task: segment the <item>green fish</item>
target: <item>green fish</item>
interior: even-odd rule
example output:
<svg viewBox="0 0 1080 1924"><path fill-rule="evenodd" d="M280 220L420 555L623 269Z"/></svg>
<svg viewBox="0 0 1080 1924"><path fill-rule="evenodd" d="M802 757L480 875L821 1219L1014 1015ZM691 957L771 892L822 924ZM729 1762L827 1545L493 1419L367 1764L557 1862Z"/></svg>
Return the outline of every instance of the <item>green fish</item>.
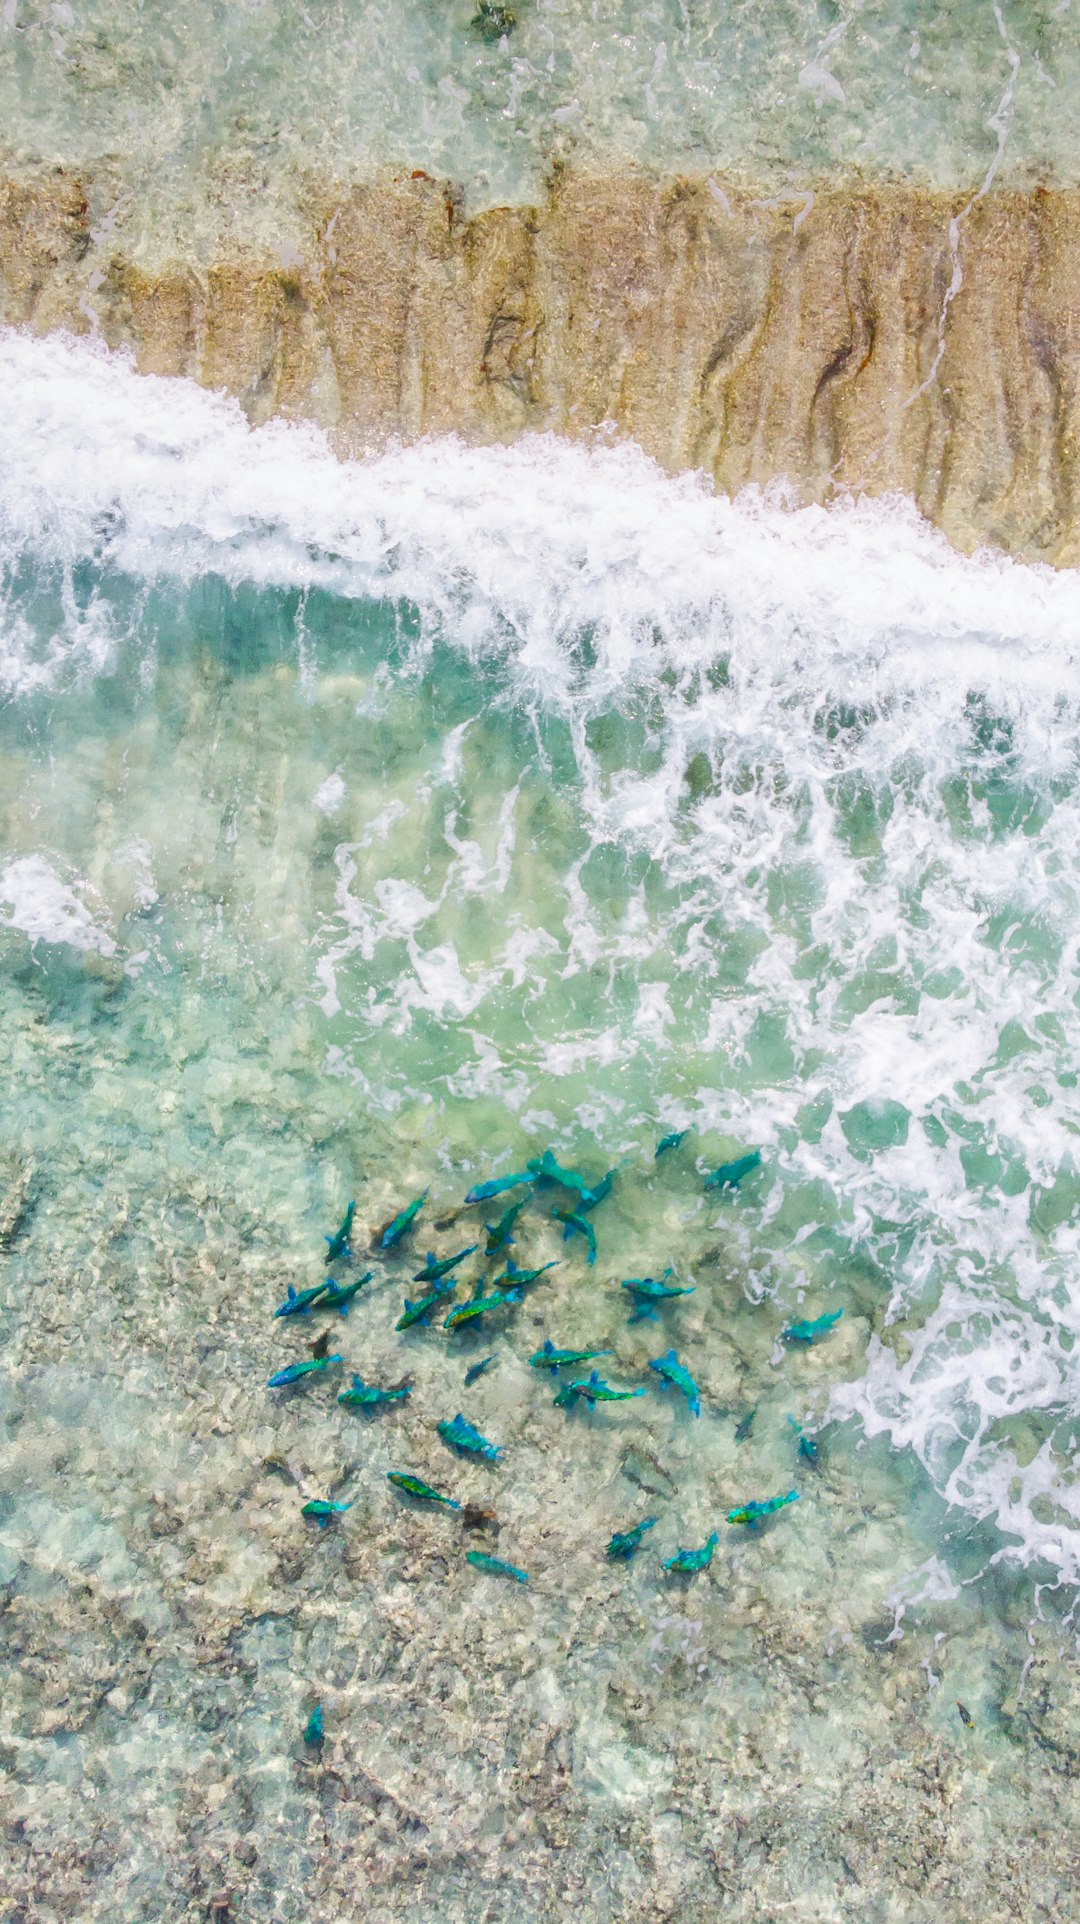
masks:
<svg viewBox="0 0 1080 1924"><path fill-rule="evenodd" d="M407 1495L419 1500L429 1501L456 1510L460 1508L459 1502L445 1495L409 1473L397 1472L388 1472L387 1479L393 1486Z"/></svg>
<svg viewBox="0 0 1080 1924"><path fill-rule="evenodd" d="M416 1302L412 1302L406 1296L403 1313L395 1325L396 1331L403 1331L417 1324L427 1325L429 1315L445 1295L452 1294L455 1287L454 1278L444 1283L435 1285L432 1291Z"/></svg>
<svg viewBox="0 0 1080 1924"><path fill-rule="evenodd" d="M576 1367L605 1355L615 1353L610 1349L604 1349L589 1351L556 1348L549 1339L545 1339L543 1347L532 1355L529 1360L530 1366L538 1369L546 1369L555 1374L560 1367L568 1366Z"/></svg>
<svg viewBox="0 0 1080 1924"><path fill-rule="evenodd" d="M552 1212L553 1217L564 1224L568 1231L576 1232L584 1237L587 1247L587 1265L595 1264L597 1249L595 1233L590 1222L579 1213L555 1208Z"/></svg>
<svg viewBox="0 0 1080 1924"><path fill-rule="evenodd" d="M598 1402L615 1402L643 1396L645 1392L643 1388L623 1390L614 1389L603 1381L597 1372L593 1371L588 1379L575 1381L564 1386L554 1400L558 1407L569 1407L580 1394L593 1406Z"/></svg>
<svg viewBox="0 0 1080 1924"><path fill-rule="evenodd" d="M704 1188L736 1188L748 1174L760 1166L762 1159L760 1150L754 1150L739 1158L722 1164L706 1178Z"/></svg>
<svg viewBox="0 0 1080 1924"><path fill-rule="evenodd" d="M472 1321L494 1309L521 1301L520 1294L516 1289L503 1292L495 1291L488 1297L479 1296L455 1307L444 1320L443 1329L456 1328Z"/></svg>
<svg viewBox="0 0 1080 1924"><path fill-rule="evenodd" d="M494 1445L487 1439L459 1412L452 1421L442 1421L437 1424L438 1433L447 1445L463 1453L478 1456L497 1464L504 1454L502 1448Z"/></svg>
<svg viewBox="0 0 1080 1924"><path fill-rule="evenodd" d="M334 1366L341 1364L343 1359L339 1353L328 1356L320 1356L287 1366L274 1374L268 1381L268 1387L275 1388L284 1387L295 1383L311 1375L324 1372Z"/></svg>
<svg viewBox="0 0 1080 1924"><path fill-rule="evenodd" d="M321 1747L324 1741L324 1718L321 1704L316 1704L311 1713L303 1733L303 1742L307 1745L315 1747Z"/></svg>
<svg viewBox="0 0 1080 1924"><path fill-rule="evenodd" d="M614 1533L608 1545L606 1554L609 1559L616 1560L620 1559L627 1560L633 1557L647 1531L654 1527L658 1519L654 1517L647 1517L628 1531Z"/></svg>
<svg viewBox="0 0 1080 1924"><path fill-rule="evenodd" d="M477 1246L472 1244L455 1255L438 1260L433 1252L429 1251L426 1256L425 1267L413 1277L413 1281L419 1283L429 1283L440 1279L448 1274L470 1255L476 1251Z"/></svg>
<svg viewBox="0 0 1080 1924"><path fill-rule="evenodd" d="M788 1325L781 1332L781 1340L786 1343L813 1346L818 1340L829 1332L842 1316L844 1310L841 1308L832 1313L826 1313L812 1321L802 1321Z"/></svg>
<svg viewBox="0 0 1080 1924"><path fill-rule="evenodd" d="M355 1210L355 1201L350 1201L341 1224L333 1236L323 1236L328 1246L326 1260L329 1265L341 1260L350 1258L352 1254L349 1241Z"/></svg>
<svg viewBox="0 0 1080 1924"><path fill-rule="evenodd" d="M713 1531L702 1546L696 1549L679 1548L674 1556L664 1562L663 1569L679 1573L696 1573L708 1567L711 1562L719 1540L717 1533Z"/></svg>
<svg viewBox="0 0 1080 1924"><path fill-rule="evenodd" d="M517 1289L522 1289L534 1284L552 1268L558 1266L557 1260L553 1260L539 1267L529 1270L520 1269L512 1259L508 1263L506 1270L494 1280L493 1287L498 1288L505 1283Z"/></svg>
<svg viewBox="0 0 1080 1924"><path fill-rule="evenodd" d="M663 1136L656 1145L654 1160L658 1160L664 1154L678 1148L689 1132L689 1127L684 1129L671 1132Z"/></svg>
<svg viewBox="0 0 1080 1924"><path fill-rule="evenodd" d="M423 1205L429 1192L426 1188L421 1194L385 1226L378 1239L378 1246L383 1249L389 1249L401 1241L411 1228Z"/></svg>
<svg viewBox="0 0 1080 1924"><path fill-rule="evenodd" d="M338 1394L337 1403L349 1407L372 1407L406 1399L411 1394L412 1378L406 1378L396 1386L384 1388L364 1383L360 1376L354 1372L351 1387Z"/></svg>
<svg viewBox="0 0 1080 1924"><path fill-rule="evenodd" d="M304 1517L317 1520L321 1528L325 1528L332 1519L352 1506L352 1500L346 1502L323 1499L311 1499L303 1505L301 1513Z"/></svg>
<svg viewBox="0 0 1080 1924"><path fill-rule="evenodd" d="M492 1575L508 1577L523 1584L528 1582L528 1573L510 1563L481 1551L473 1550L467 1553L466 1560L474 1567Z"/></svg>
<svg viewBox="0 0 1080 1924"><path fill-rule="evenodd" d="M731 1525L746 1525L753 1530L765 1518L799 1499L799 1493L793 1490L785 1494L776 1496L765 1501L752 1501L728 1513L727 1520Z"/></svg>
<svg viewBox="0 0 1080 1924"><path fill-rule="evenodd" d="M495 1225L484 1224L486 1233L485 1254L489 1257L499 1253L502 1249L512 1246L514 1241L511 1231L528 1198L524 1198L509 1206Z"/></svg>
<svg viewBox="0 0 1080 1924"><path fill-rule="evenodd" d="M343 1316L348 1316L350 1303L363 1288L373 1280L374 1272L368 1271L361 1277L345 1285L339 1285L331 1279L327 1280L325 1295L319 1305L320 1309L337 1308Z"/></svg>

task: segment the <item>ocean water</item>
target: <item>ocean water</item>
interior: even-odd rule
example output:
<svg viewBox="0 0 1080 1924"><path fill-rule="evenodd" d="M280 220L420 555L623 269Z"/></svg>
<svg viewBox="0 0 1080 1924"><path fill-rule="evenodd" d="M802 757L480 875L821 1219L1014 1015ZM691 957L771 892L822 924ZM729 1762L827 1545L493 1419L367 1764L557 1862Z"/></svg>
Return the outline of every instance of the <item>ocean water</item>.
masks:
<svg viewBox="0 0 1080 1924"><path fill-rule="evenodd" d="M0 338L0 791L3 1453L0 1573L19 1662L0 1709L8 1808L49 1900L10 1915L201 1916L218 1887L244 1888L243 1916L351 1915L325 1863L361 1851L373 1915L498 1917L558 1915L515 1877L539 1847L507 1786L540 1731L579 1803L566 1858L602 1870L590 1915L657 1916L621 1826L651 1818L664 1889L682 1888L670 1823L680 1744L734 1783L749 1734L824 1787L860 1742L967 1753L1003 1824L1025 1793L1020 1706L1040 1637L1069 1657L1080 1568L1078 929L1080 590L1074 576L953 552L900 501L812 511L664 476L633 449L534 440L483 451L445 440L343 465L313 430L263 426L189 384L146 379L91 345ZM466 1190L548 1149L613 1192L595 1211L596 1265L549 1213L565 1193L536 1191L515 1226L517 1261L558 1266L478 1333L394 1329L424 1251L453 1254L506 1206L462 1208ZM275 1322L274 1305L325 1274L319 1251L354 1198L356 1263L375 1272L348 1315ZM336 1404L337 1374L292 1397L265 1386L329 1327L346 1374L414 1385L409 1402L367 1418ZM613 1352L597 1366L634 1400L566 1415L527 1358L544 1340ZM807 1791L791 1915L852 1915L816 1854L827 1820ZM402 1506L384 1479L399 1468L499 1512L497 1538ZM506 1452L499 1469L458 1461L434 1429L460 1409ZM622 1279L666 1273L693 1294L631 1326ZM647 1366L672 1346L701 1389L700 1419ZM725 1521L730 1509L795 1488L800 1500L755 1534ZM370 1251L378 1227L426 1189L419 1226L398 1252ZM659 1519L631 1566L606 1565L607 1538L648 1513ZM392 1835L427 1839L408 1891L391 1896ZM528 1569L530 1585L498 1584L464 1562L471 1544ZM680 1582L661 1562L718 1531L710 1571ZM735 1191L705 1190L708 1171L754 1147L762 1162ZM789 1322L843 1310L830 1336L807 1349L781 1341ZM325 1532L299 1515L316 1494L353 1505ZM311 1789L331 1758L365 1809ZM321 1766L299 1740L316 1699L328 1728ZM808 1701L776 1696L804 1664L815 1674ZM469 1259L455 1300L500 1266ZM496 1364L467 1390L464 1369L489 1353Z"/></svg>
<svg viewBox="0 0 1080 1924"><path fill-rule="evenodd" d="M137 259L195 256L253 243L290 254L307 229L311 185L368 176L381 167L425 168L458 184L470 209L542 195L553 163L723 173L773 192L811 189L820 181L904 178L973 193L990 174L1015 186L1078 180L1071 102L1080 83L1080 14L1073 0L813 0L517 0L508 32L486 31L478 0L324 0L312 7L255 1L228 9L206 0L6 0L0 11L0 137L8 166L88 170L95 246L123 246Z"/></svg>

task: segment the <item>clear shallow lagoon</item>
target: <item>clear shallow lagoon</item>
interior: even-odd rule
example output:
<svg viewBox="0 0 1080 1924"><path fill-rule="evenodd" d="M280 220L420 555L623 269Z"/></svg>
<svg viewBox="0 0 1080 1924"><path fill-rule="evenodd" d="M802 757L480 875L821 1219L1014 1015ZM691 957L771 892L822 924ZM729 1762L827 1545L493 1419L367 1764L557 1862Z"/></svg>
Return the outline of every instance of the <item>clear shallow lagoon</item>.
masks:
<svg viewBox="0 0 1080 1924"><path fill-rule="evenodd" d="M951 1916L914 1873L906 1910L881 1909L889 1829L854 1843L843 1784L860 1781L925 1841L924 1758L1006 1831L1030 1814L1030 1738L1059 1751L1077 1579L1078 841L1076 579L952 552L898 503L825 514L670 481L631 450L429 445L345 466L307 431L261 428L188 384L145 381L91 349L0 341L0 540L3 544L0 967L7 1237L2 1288L5 1427L0 1565L20 1669L4 1695L2 1738L21 1853L46 1853L49 1897L113 1919L180 1914L231 1884L253 1917L300 1918L360 1867L377 1916L459 1916L462 1891L490 1918L557 1915L585 1866L594 1917L655 1916L654 1897L707 1905L690 1873L702 1796L793 1798L784 1869L738 1874L798 1915ZM617 1169L591 1270L537 1197L519 1220L518 1261L560 1259L550 1278L478 1336L393 1330L423 1250L451 1253L504 1205L454 1216L467 1187L550 1146L592 1176ZM342 1320L272 1321L285 1287L319 1281L322 1237L357 1198L356 1246L428 1184L423 1225ZM567 1418L526 1359L543 1339L613 1349L608 1379L635 1385L671 1343L701 1385L700 1421L669 1391ZM415 1385L409 1404L368 1420L336 1405L332 1383L282 1400L263 1387L328 1322L350 1371ZM403 1508L383 1480L398 1467L499 1511L497 1541ZM695 1290L657 1324L629 1326L618 1280L671 1268ZM507 1452L498 1470L458 1463L433 1428L460 1408ZM730 1507L798 1485L801 1498L755 1538L724 1523ZM659 1562L716 1527L722 1543L708 1575L677 1585ZM735 1196L704 1193L703 1174L751 1145L764 1160ZM632 1567L605 1564L607 1537L649 1512L660 1518ZM807 1352L782 1347L784 1323L843 1307L833 1336ZM529 1587L496 1585L463 1561L475 1542L529 1569ZM325 1534L299 1517L304 1497L334 1493L354 1506ZM316 1697L327 1712L322 1766L298 1741ZM820 1440L820 1467L800 1465L792 1417ZM561 1847L570 1883L529 1893ZM655 1140L677 1126L694 1132L657 1166ZM464 1368L491 1351L498 1365L467 1393Z"/></svg>

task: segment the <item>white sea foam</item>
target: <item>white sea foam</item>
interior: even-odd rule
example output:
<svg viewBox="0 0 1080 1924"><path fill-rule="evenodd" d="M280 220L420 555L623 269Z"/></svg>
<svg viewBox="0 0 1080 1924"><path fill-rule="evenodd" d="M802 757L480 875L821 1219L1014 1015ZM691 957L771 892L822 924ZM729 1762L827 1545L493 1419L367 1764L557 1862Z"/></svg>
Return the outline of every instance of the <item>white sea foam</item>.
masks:
<svg viewBox="0 0 1080 1924"><path fill-rule="evenodd" d="M116 954L116 944L112 937L95 922L76 888L63 882L50 863L37 854L9 861L0 872L0 923L23 933L35 944L67 946L81 952L95 951L105 956Z"/></svg>
<svg viewBox="0 0 1080 1924"><path fill-rule="evenodd" d="M764 1148L777 1177L758 1212L706 1210L756 1262L753 1287L793 1302L833 1280L832 1236L885 1277L871 1343L858 1342L830 1407L915 1453L946 1501L999 1524L1009 1547L1075 1581L1080 1503L1054 1422L1080 1414L1079 1210L1069 1201L1080 1109L1069 1067L1080 1053L1080 809L1076 797L1080 579L988 555L960 558L901 501L798 510L756 493L725 501L697 476L671 480L633 448L575 447L544 437L490 450L445 440L340 464L313 429L249 426L237 408L186 383L144 379L94 346L0 335L0 550L45 558L66 580L89 557L142 581L202 576L413 602L421 615L410 674L439 639L483 668L478 701L563 717L574 754L577 841L557 879L560 926L533 912L535 848L523 832L520 784L477 811L469 763L473 722L449 726L409 801L377 791L338 849L335 899L312 965L324 1014L365 1039L351 1054L336 1035L326 1063L390 1114L405 1102L392 1043L420 1024L461 1037L444 1083L459 1100L498 1100L527 1129L544 1130L558 1094L620 1148L626 1074L682 1049L686 1065L665 1109ZM69 595L60 632L38 648L15 612L0 673L31 695L79 667L91 674L121 646L107 606ZM5 870L13 923L46 939L101 947L104 937L73 887L25 867ZM613 842L652 858L665 879L659 906L638 884L608 913L588 880L589 861ZM597 748L591 723L603 715L649 717L622 757ZM351 769L306 788L316 811L344 813L358 794ZM395 694L385 667L358 700L367 724L389 713ZM592 983L595 1021L543 1029L544 1000L572 1013ZM519 993L513 1060L495 1038L495 1007ZM433 820L442 826L430 874L413 859ZM899 1117L887 1143L863 1139Z"/></svg>

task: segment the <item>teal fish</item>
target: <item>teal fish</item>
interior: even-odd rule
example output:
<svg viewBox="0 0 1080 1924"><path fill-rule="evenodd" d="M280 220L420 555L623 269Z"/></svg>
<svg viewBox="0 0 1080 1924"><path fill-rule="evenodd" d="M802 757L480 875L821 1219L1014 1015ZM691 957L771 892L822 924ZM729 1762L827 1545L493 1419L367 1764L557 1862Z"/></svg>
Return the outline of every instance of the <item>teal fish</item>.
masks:
<svg viewBox="0 0 1080 1924"><path fill-rule="evenodd" d="M472 1550L467 1553L466 1560L476 1568L493 1575L508 1577L523 1584L529 1581L527 1572L501 1559L477 1550Z"/></svg>
<svg viewBox="0 0 1080 1924"><path fill-rule="evenodd" d="M752 1501L728 1513L727 1520L731 1525L746 1525L753 1530L765 1518L786 1506L798 1500L799 1493L793 1490L785 1494L776 1496L765 1501Z"/></svg>
<svg viewBox="0 0 1080 1924"><path fill-rule="evenodd" d="M493 1365L496 1359L494 1353L476 1362L467 1369L463 1380L466 1387L470 1386Z"/></svg>
<svg viewBox="0 0 1080 1924"><path fill-rule="evenodd" d="M840 1308L834 1312L825 1314L812 1321L801 1321L786 1326L781 1332L781 1340L789 1344L798 1344L811 1346L830 1331L842 1316L844 1309Z"/></svg>
<svg viewBox="0 0 1080 1924"><path fill-rule="evenodd" d="M326 1261L330 1264L352 1257L349 1241L355 1209L355 1201L350 1201L341 1224L335 1234L323 1237L328 1246Z"/></svg>
<svg viewBox="0 0 1080 1924"><path fill-rule="evenodd" d="M424 1203L428 1194L428 1189L423 1192L385 1226L378 1239L379 1247L385 1250L396 1246L410 1230Z"/></svg>
<svg viewBox="0 0 1080 1924"><path fill-rule="evenodd" d="M473 1321L494 1309L521 1301L518 1290L500 1291L495 1290L489 1297L479 1296L455 1307L443 1321L443 1329L456 1328Z"/></svg>
<svg viewBox="0 0 1080 1924"><path fill-rule="evenodd" d="M335 1365L341 1364L343 1359L339 1353L329 1356L314 1357L308 1360L290 1365L277 1372L268 1379L268 1387L273 1388L285 1387L296 1383L309 1376L323 1372Z"/></svg>
<svg viewBox="0 0 1080 1924"><path fill-rule="evenodd" d="M337 1308L343 1316L348 1316L350 1303L356 1296L373 1278L374 1272L368 1271L361 1277L345 1285L339 1285L332 1279L328 1279L325 1296L319 1305L320 1308Z"/></svg>
<svg viewBox="0 0 1080 1924"><path fill-rule="evenodd" d="M643 1396L646 1392L640 1387L621 1390L612 1388L594 1370L588 1379L575 1381L565 1386L554 1401L562 1407L562 1399L566 1397L566 1407L578 1395L583 1396L592 1407L598 1402L617 1402Z"/></svg>
<svg viewBox="0 0 1080 1924"><path fill-rule="evenodd" d="M651 1277L623 1280L619 1286L636 1299L636 1307L630 1318L630 1323L657 1316L656 1305L694 1292L694 1286L672 1286ZM671 1274L670 1270L664 1274Z"/></svg>
<svg viewBox="0 0 1080 1924"><path fill-rule="evenodd" d="M303 1742L307 1745L314 1747L321 1747L324 1741L324 1718L321 1704L316 1704L309 1717L303 1733Z"/></svg>
<svg viewBox="0 0 1080 1924"><path fill-rule="evenodd" d="M671 1348L661 1357L650 1362L649 1367L668 1383L686 1396L691 1415L696 1418L700 1416L701 1411L699 1391L694 1379L678 1360L675 1349Z"/></svg>
<svg viewBox="0 0 1080 1924"><path fill-rule="evenodd" d="M576 1367L614 1352L610 1349L602 1349L590 1351L556 1348L549 1339L545 1339L543 1347L532 1355L529 1361L531 1367L550 1370L554 1374L560 1367L569 1366Z"/></svg>
<svg viewBox="0 0 1080 1924"><path fill-rule="evenodd" d="M453 1293L455 1283L453 1279L441 1284L436 1284L432 1291L414 1303L405 1297L403 1313L395 1325L396 1331L402 1331L418 1324L427 1325L430 1314L437 1306L442 1298Z"/></svg>
<svg viewBox="0 0 1080 1924"><path fill-rule="evenodd" d="M789 1414L787 1419L798 1438L798 1456L816 1470L820 1467L820 1446L816 1439L806 1434L793 1416Z"/></svg>
<svg viewBox="0 0 1080 1924"><path fill-rule="evenodd" d="M465 1248L453 1256L438 1260L433 1252L427 1252L425 1267L412 1278L415 1283L427 1283L436 1281L447 1275L478 1248L477 1244Z"/></svg>
<svg viewBox="0 0 1080 1924"><path fill-rule="evenodd" d="M595 1187L582 1189L579 1193L577 1209L579 1214L590 1212L594 1209L611 1193L616 1169L612 1167ZM564 1240L571 1233L568 1228L564 1233Z"/></svg>
<svg viewBox="0 0 1080 1924"><path fill-rule="evenodd" d="M754 1406L746 1416L737 1424L734 1434L734 1441L740 1442L748 1439L751 1434L758 1406Z"/></svg>
<svg viewBox="0 0 1080 1924"><path fill-rule="evenodd" d="M373 1407L397 1401L403 1401L412 1393L412 1378L405 1378L398 1385L384 1388L365 1383L359 1375L354 1372L351 1387L338 1394L337 1403L349 1407Z"/></svg>
<svg viewBox="0 0 1080 1924"><path fill-rule="evenodd" d="M678 1148L690 1132L688 1128L665 1134L657 1144L654 1154L654 1160L658 1160L664 1154Z"/></svg>
<svg viewBox="0 0 1080 1924"><path fill-rule="evenodd" d="M679 1548L674 1556L664 1561L663 1568L676 1573L696 1573L708 1567L711 1562L719 1540L718 1533L712 1532L702 1546L696 1549Z"/></svg>
<svg viewBox="0 0 1080 1924"><path fill-rule="evenodd" d="M331 1520L352 1506L352 1500L345 1502L323 1499L313 1499L303 1504L301 1513L304 1517L317 1520L321 1528L325 1528Z"/></svg>
<svg viewBox="0 0 1080 1924"><path fill-rule="evenodd" d="M490 1257L513 1245L514 1239L511 1232L518 1216L524 1208L528 1198L524 1198L515 1203L511 1204L495 1224L485 1224L486 1235L485 1255Z"/></svg>
<svg viewBox="0 0 1080 1924"><path fill-rule="evenodd" d="M736 1188L748 1174L760 1166L762 1159L760 1150L754 1150L739 1158L722 1164L705 1179L705 1188Z"/></svg>
<svg viewBox="0 0 1080 1924"><path fill-rule="evenodd" d="M579 1213L555 1208L552 1212L553 1217L564 1224L569 1232L576 1232L585 1238L587 1246L587 1262L590 1266L595 1263L597 1250L595 1233L589 1221Z"/></svg>
<svg viewBox="0 0 1080 1924"><path fill-rule="evenodd" d="M460 1508L459 1502L438 1491L410 1473L396 1472L387 1472L387 1479L395 1488L415 1499L435 1503L456 1510Z"/></svg>
<svg viewBox="0 0 1080 1924"><path fill-rule="evenodd" d="M654 1517L647 1517L628 1531L615 1533L608 1544L606 1554L609 1559L616 1560L622 1559L627 1560L633 1557L647 1531L654 1527L658 1519Z"/></svg>
<svg viewBox="0 0 1080 1924"><path fill-rule="evenodd" d="M309 1313L313 1304L333 1286L330 1278L327 1281L298 1293L291 1284L288 1287L286 1299L274 1310L274 1318L281 1318Z"/></svg>
<svg viewBox="0 0 1080 1924"><path fill-rule="evenodd" d="M479 1456L490 1462L499 1463L505 1451L491 1443L459 1412L452 1421L442 1421L437 1425L438 1433L447 1445L464 1454Z"/></svg>
<svg viewBox="0 0 1080 1924"><path fill-rule="evenodd" d="M502 1275L496 1277L493 1286L497 1288L506 1283L519 1290L533 1285L552 1268L558 1266L557 1260L553 1260L539 1267L529 1270L520 1269L515 1262L511 1259Z"/></svg>
<svg viewBox="0 0 1080 1924"><path fill-rule="evenodd" d="M533 1180L541 1187L557 1184L572 1191L581 1197L591 1194L590 1186L579 1173L560 1165L550 1149L546 1149L539 1158L531 1159L527 1166Z"/></svg>
<svg viewBox="0 0 1080 1924"><path fill-rule="evenodd" d="M531 1184L533 1177L530 1169L524 1172L514 1173L476 1185L466 1193L465 1204L473 1204L490 1200L511 1189L526 1184Z"/></svg>

